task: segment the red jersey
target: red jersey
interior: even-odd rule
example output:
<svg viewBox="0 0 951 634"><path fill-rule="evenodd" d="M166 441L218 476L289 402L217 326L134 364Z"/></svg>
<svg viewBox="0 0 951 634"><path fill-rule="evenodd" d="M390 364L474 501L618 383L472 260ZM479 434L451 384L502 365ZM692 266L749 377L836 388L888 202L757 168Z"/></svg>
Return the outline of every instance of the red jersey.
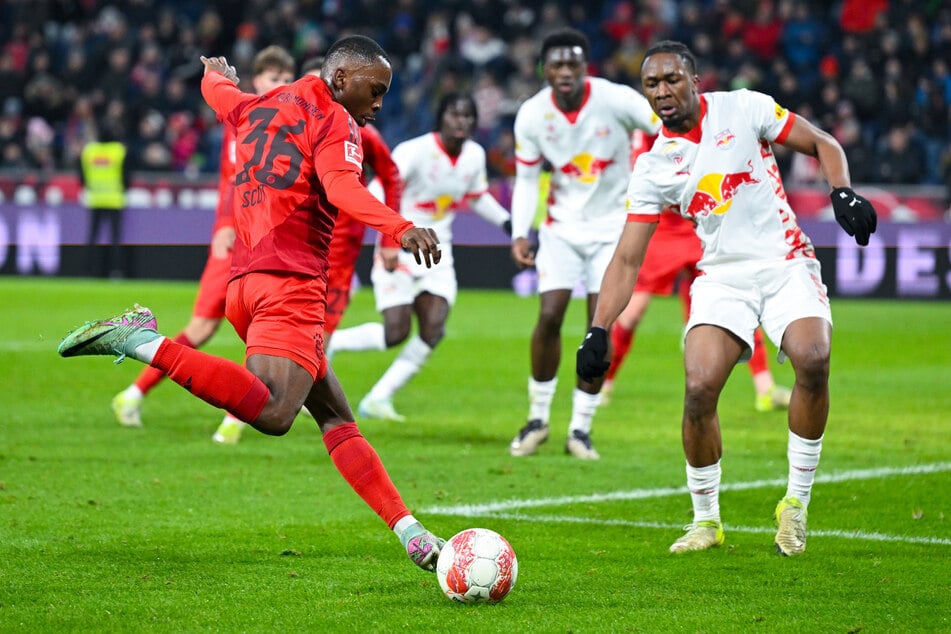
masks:
<svg viewBox="0 0 951 634"><path fill-rule="evenodd" d="M231 126L225 124L222 142L222 146L219 163L218 204L216 210L216 215L212 235L222 228L234 226L233 210L234 194L234 182L236 158L235 154L236 148L235 133Z"/></svg>
<svg viewBox="0 0 951 634"><path fill-rule="evenodd" d="M219 118L236 129L236 168L233 206L236 236L231 275L232 280L249 272L281 272L326 277L328 247L339 208L379 231L398 240L413 225L377 200L356 181L362 173L363 156L359 128L344 108L334 101L326 83L318 77L306 76L288 86L281 86L261 96L245 94L219 72L206 74L202 81L202 94ZM351 189L347 173L357 186Z"/></svg>

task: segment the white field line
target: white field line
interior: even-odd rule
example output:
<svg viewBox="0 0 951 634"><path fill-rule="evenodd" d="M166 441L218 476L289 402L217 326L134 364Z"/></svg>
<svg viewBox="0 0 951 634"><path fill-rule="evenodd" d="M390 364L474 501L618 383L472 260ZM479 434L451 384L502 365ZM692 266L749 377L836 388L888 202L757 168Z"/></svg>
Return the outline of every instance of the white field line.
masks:
<svg viewBox="0 0 951 634"><path fill-rule="evenodd" d="M610 492L575 496L565 496L520 500L508 500L474 505L432 506L419 510L421 514L470 517L483 517L538 522L592 524L610 526L626 526L642 528L680 529L683 525L656 522L634 521L615 519L600 519L562 515L541 515L518 513L520 509L555 507L587 503L599 503L686 495L688 491L685 486ZM906 467L892 467L856 470L817 475L816 483L836 483L899 476L940 473L951 471L951 461ZM951 545L951 538L897 536L859 531L829 530L810 530L810 536L822 536L890 542L916 543L938 545ZM721 484L720 491L734 491L786 486L785 478ZM755 533L772 533L775 528L734 526L726 525L728 531Z"/></svg>

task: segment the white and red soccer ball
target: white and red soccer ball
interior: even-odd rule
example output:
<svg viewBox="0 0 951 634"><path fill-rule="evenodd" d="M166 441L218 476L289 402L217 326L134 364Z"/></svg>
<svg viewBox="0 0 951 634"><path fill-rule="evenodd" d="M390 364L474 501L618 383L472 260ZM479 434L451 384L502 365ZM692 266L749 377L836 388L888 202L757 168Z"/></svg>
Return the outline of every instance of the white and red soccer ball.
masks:
<svg viewBox="0 0 951 634"><path fill-rule="evenodd" d="M514 550L506 539L492 530L483 528L469 528L458 533L449 539L441 550L437 563L436 574L441 590L452 600L464 603L494 603L502 600L515 585L518 572L518 564Z"/></svg>

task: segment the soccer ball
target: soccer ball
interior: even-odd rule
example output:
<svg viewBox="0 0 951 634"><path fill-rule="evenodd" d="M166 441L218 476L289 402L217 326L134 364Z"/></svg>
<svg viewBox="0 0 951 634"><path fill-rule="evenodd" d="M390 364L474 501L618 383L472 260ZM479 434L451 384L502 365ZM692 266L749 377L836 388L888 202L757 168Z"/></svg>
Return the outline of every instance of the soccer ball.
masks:
<svg viewBox="0 0 951 634"><path fill-rule="evenodd" d="M502 600L514 587L518 572L518 564L514 550L505 538L491 530L483 528L471 528L462 531L450 538L443 547L437 560L436 575L442 591L452 600L464 603L495 603Z"/></svg>

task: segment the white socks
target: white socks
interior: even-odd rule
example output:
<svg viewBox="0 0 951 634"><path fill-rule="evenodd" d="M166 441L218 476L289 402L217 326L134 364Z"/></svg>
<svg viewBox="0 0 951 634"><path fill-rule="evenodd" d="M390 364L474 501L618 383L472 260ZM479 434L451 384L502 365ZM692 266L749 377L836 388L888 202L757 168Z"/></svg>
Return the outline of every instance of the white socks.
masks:
<svg viewBox="0 0 951 634"><path fill-rule="evenodd" d="M822 438L811 440L800 437L789 430L787 454L789 465L789 470L786 497L796 497L802 504L804 508L808 506L815 477L815 472L819 462L821 452Z"/></svg>
<svg viewBox="0 0 951 634"><path fill-rule="evenodd" d="M719 502L718 496L721 477L721 467L719 461L713 465L702 467L694 467L687 463L686 468L687 482L691 497L694 515L694 522L709 520L720 521Z"/></svg>
<svg viewBox="0 0 951 634"><path fill-rule="evenodd" d="M158 336L153 339L136 347L131 356L137 360L147 364L151 364L158 349L166 337L162 336Z"/></svg>
<svg viewBox="0 0 951 634"><path fill-rule="evenodd" d="M547 381L536 381L529 376L528 385L530 404L528 420L534 420L538 419L547 425L550 415L551 404L557 387L557 378Z"/></svg>
<svg viewBox="0 0 951 634"><path fill-rule="evenodd" d="M590 435L593 416L600 400L600 394L589 394L575 387L573 394L573 407L571 420L569 426L569 438L573 430L579 430Z"/></svg>
<svg viewBox="0 0 951 634"><path fill-rule="evenodd" d="M418 335L410 339L397 357L383 375L372 388L368 395L371 400L388 400L418 372L428 359L433 351ZM334 334L334 339L341 333Z"/></svg>

